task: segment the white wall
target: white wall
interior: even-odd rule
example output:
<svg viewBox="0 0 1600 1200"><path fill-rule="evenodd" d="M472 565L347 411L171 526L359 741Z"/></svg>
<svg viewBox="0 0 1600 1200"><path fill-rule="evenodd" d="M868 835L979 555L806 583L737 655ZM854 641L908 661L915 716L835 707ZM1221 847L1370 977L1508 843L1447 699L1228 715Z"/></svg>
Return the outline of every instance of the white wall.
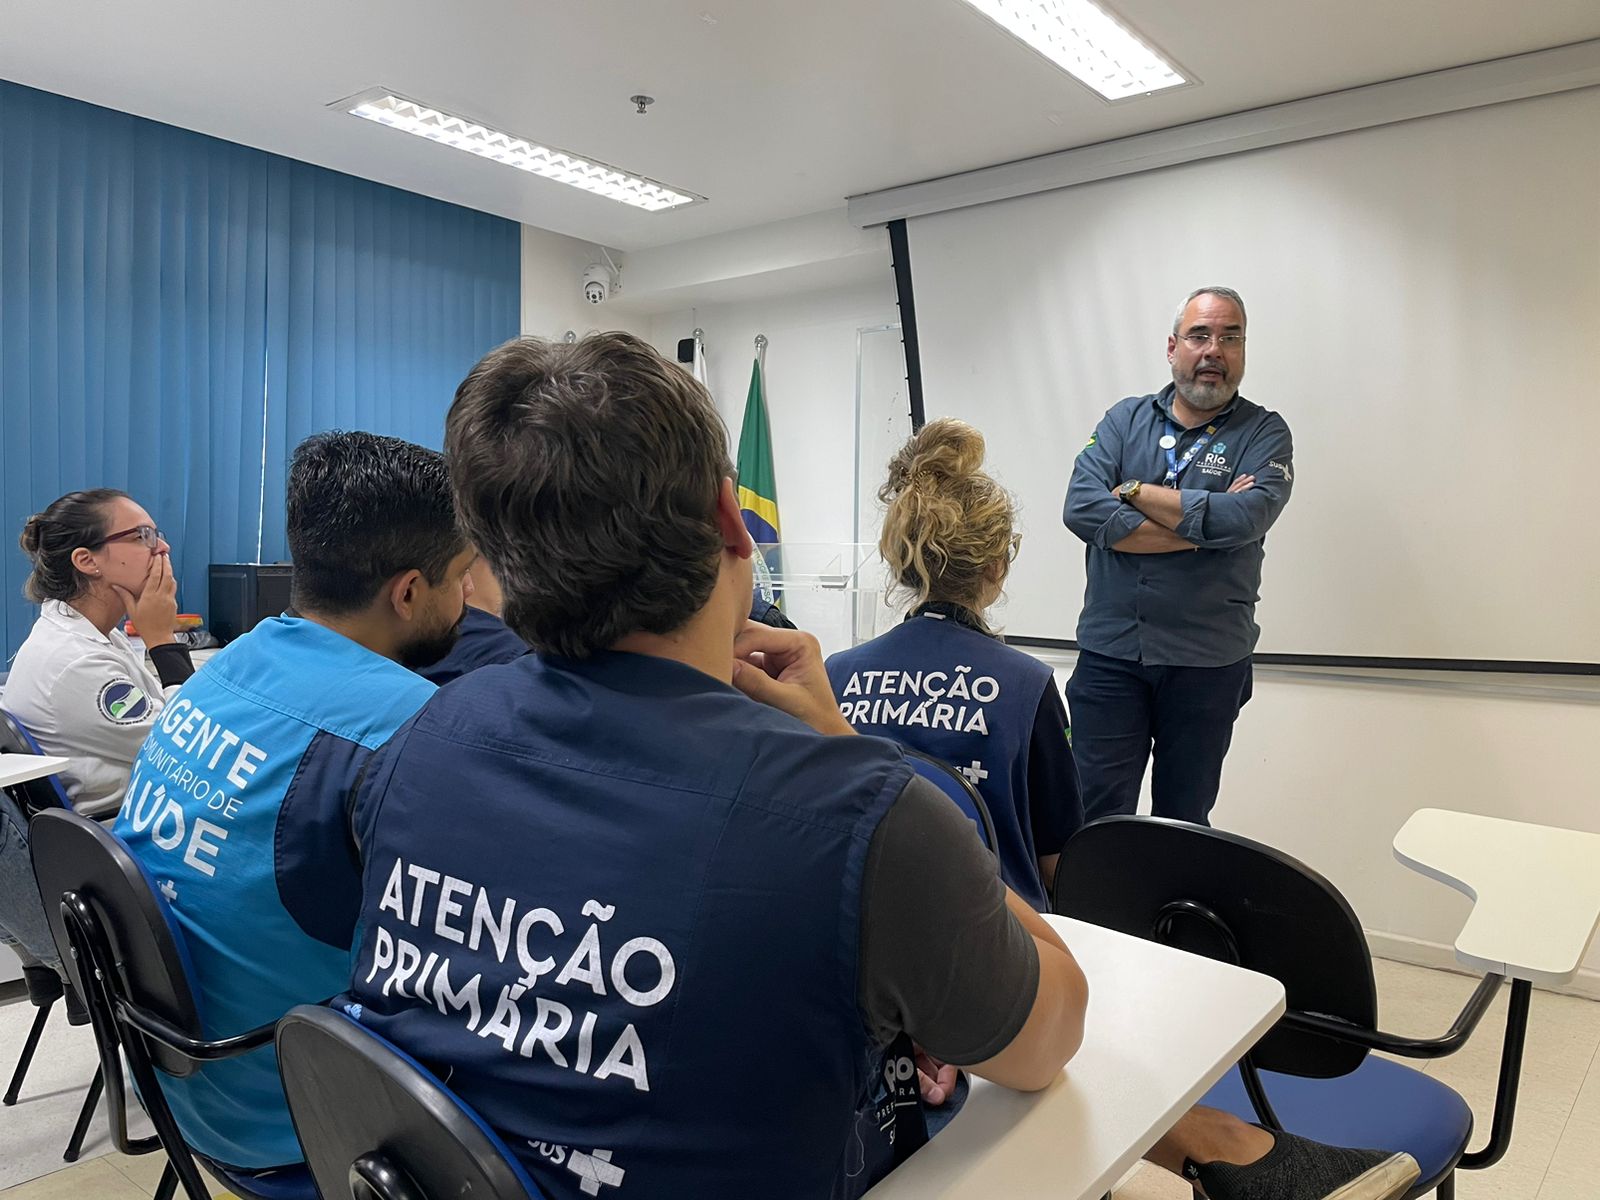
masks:
<svg viewBox="0 0 1600 1200"><path fill-rule="evenodd" d="M735 304L718 304L660 314L652 318L646 335L665 355L675 356L677 342L698 327L704 330L712 394L730 434L730 449L736 449L755 354L754 339L759 332L768 337L764 377L784 542L847 542L853 537L855 502L855 443L856 330L898 320L892 279L887 271L880 285L787 295Z"/></svg>
<svg viewBox="0 0 1600 1200"><path fill-rule="evenodd" d="M524 224L521 241L521 330L523 334L559 340L569 329L580 334L595 328L631 328L625 325L607 324L603 318L612 314L603 306L592 306L582 298L581 283L584 270L592 263L603 261L600 248L593 244Z"/></svg>
<svg viewBox="0 0 1600 1200"><path fill-rule="evenodd" d="M1213 824L1275 846L1324 874L1345 894L1368 931L1375 953L1440 968L1455 965L1451 946L1471 907L1468 898L1397 863L1392 851L1393 836L1416 809L1438 807L1600 833L1600 771L1589 752L1600 726L1600 681L1522 676L1452 676L1419 672L1387 677L1258 666L1253 697L1238 719ZM1574 990L1600 999L1600 948L1592 947ZM1040 654L1054 665L1063 690L1070 672L1071 656ZM1148 780L1140 808L1149 811Z"/></svg>
<svg viewBox="0 0 1600 1200"><path fill-rule="evenodd" d="M637 306L643 297L663 299L653 307L660 312L687 305L758 300L790 294L880 282L888 266L887 236L883 228L859 229L850 223L843 208L642 250L627 256L624 303Z"/></svg>
<svg viewBox="0 0 1600 1200"><path fill-rule="evenodd" d="M525 224L522 236L522 332L557 339L569 330L623 329L647 338L671 359L679 341L701 327L707 348L711 391L730 434L730 451L736 451L758 332L769 338L764 375L784 541L840 543L853 537L856 331L899 320L885 232L852 227L841 209L612 257L620 264L622 286L615 299L597 307L582 300L579 281L585 266L600 259L599 247Z"/></svg>
<svg viewBox="0 0 1600 1200"><path fill-rule="evenodd" d="M1588 750L1600 725L1600 681L1556 683L1529 677L1349 682L1309 678L1302 673L1262 669L1254 697L1242 714L1226 770L1217 823L1280 847L1322 871L1342 889L1374 938L1378 950L1430 965L1446 965L1451 957L1436 950L1451 945L1471 906L1467 898L1397 863L1392 852L1393 835L1416 808L1438 807L1600 833L1600 772ZM1600 996L1600 952L1591 949L1583 991ZM1423 945L1406 947L1393 938L1414 939Z"/></svg>

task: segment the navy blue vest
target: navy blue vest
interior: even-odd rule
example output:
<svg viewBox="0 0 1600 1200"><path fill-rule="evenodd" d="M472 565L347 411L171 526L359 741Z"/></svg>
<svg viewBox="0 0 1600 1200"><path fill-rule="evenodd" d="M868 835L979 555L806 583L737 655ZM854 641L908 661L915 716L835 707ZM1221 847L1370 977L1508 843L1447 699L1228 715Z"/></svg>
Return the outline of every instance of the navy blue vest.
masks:
<svg viewBox="0 0 1600 1200"><path fill-rule="evenodd" d="M1028 755L1034 721L1044 689L1054 683L1048 665L946 615L951 609L912 617L884 635L828 658L827 671L842 714L859 731L891 739L935 757L962 771L979 788L994 822L1002 878L1019 896L1041 911L1048 905L1038 871L1027 789Z"/></svg>
<svg viewBox="0 0 1600 1200"><path fill-rule="evenodd" d="M440 686L481 667L511 661L527 653L530 649L497 615L467 605L464 609L456 643L444 658L417 671L422 677Z"/></svg>
<svg viewBox="0 0 1600 1200"><path fill-rule="evenodd" d="M537 655L474 671L440 692L375 760L355 816L365 873L361 938L347 1011L433 1068L500 1133L554 1200L633 1196L654 1200L744 1196L816 1198L857 1195L889 1166L858 1133L857 1116L881 1099L885 1053L866 1029L857 998L861 881L871 835L912 774L896 748L875 738L828 738L687 666L656 658L609 652L583 663Z"/></svg>

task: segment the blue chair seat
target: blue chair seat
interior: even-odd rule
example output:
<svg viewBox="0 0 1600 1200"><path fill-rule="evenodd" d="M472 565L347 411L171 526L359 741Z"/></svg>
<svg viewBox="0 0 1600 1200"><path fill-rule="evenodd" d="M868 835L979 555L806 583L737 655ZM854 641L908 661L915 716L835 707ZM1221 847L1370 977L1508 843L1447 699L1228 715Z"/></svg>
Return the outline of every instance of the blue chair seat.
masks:
<svg viewBox="0 0 1600 1200"><path fill-rule="evenodd" d="M982 797L973 783L952 766L911 747L902 745L906 760L916 773L940 788L975 826L983 845L991 851L995 850L995 833L992 818Z"/></svg>
<svg viewBox="0 0 1600 1200"><path fill-rule="evenodd" d="M29 807L35 810L47 807L74 808L58 776L54 774L17 786L22 796L26 798ZM14 715L0 708L0 752L41 754L45 753L33 736Z"/></svg>
<svg viewBox="0 0 1600 1200"><path fill-rule="evenodd" d="M1418 1196L1432 1189L1452 1168L1465 1148L1474 1125L1470 1108L1453 1089L1417 1070L1370 1054L1356 1071L1334 1079L1313 1079L1261 1071L1265 1093L1286 1130L1331 1145L1409 1152L1420 1166L1420 1177L1410 1195ZM1237 1068L1228 1072L1199 1102L1203 1105L1227 1111L1250 1123L1258 1120Z"/></svg>

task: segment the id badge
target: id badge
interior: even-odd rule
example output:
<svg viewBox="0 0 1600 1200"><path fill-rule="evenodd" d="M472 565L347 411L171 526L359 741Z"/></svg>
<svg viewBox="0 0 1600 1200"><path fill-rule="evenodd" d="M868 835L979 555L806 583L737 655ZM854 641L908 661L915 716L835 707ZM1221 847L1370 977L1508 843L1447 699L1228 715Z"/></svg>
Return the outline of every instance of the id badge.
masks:
<svg viewBox="0 0 1600 1200"><path fill-rule="evenodd" d="M843 1197L852 1198L861 1196L929 1140L921 1099L911 1038L902 1031L883 1052L879 1072L864 1107L857 1112L852 1142L846 1157Z"/></svg>

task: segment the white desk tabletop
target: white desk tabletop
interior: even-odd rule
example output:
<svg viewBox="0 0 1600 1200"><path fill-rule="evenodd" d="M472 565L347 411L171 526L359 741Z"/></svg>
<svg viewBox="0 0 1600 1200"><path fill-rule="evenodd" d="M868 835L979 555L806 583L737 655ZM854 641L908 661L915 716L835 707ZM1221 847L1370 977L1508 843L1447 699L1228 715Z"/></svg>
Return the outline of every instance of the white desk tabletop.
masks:
<svg viewBox="0 0 1600 1200"><path fill-rule="evenodd" d="M69 761L66 757L12 753L0 754L0 788L55 774L65 767Z"/></svg>
<svg viewBox="0 0 1600 1200"><path fill-rule="evenodd" d="M1401 862L1474 898L1476 902L1455 943L1458 960L1475 970L1502 974L1540 984L1561 984L1573 979L1600 921L1600 835L1454 811L1426 808L1415 812L1394 838L1394 853Z"/></svg>
<svg viewBox="0 0 1600 1200"><path fill-rule="evenodd" d="M1274 979L1075 920L1048 917L1080 962L1089 983L1090 998L1085 1043L1055 1084L1039 1093L1019 1093L974 1078L964 1110L937 1137L868 1193L869 1200L1028 1200L1098 1200L1235 1061L1271 1027L1285 1010L1284 988Z"/></svg>

